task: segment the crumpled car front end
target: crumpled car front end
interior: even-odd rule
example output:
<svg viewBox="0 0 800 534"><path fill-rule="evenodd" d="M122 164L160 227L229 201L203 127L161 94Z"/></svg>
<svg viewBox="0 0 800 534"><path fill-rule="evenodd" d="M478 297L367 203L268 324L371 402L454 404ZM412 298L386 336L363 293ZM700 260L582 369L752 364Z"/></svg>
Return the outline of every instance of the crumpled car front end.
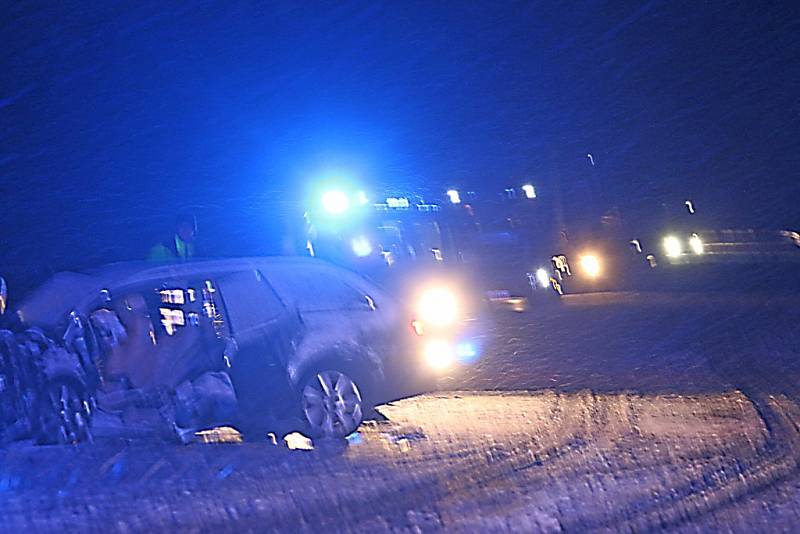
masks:
<svg viewBox="0 0 800 534"><path fill-rule="evenodd" d="M157 369L135 369L136 358L124 359L122 365L111 356L130 349L131 330L113 310L103 308L92 313L88 319L73 311L53 328L34 326L24 320L25 313L14 313L0 331L0 444L23 440L41 444L63 444L89 442L96 438L151 439L185 443L194 440L197 431L231 423L236 418L237 398L229 376L222 369L222 358L216 365L192 356L204 340L194 339L186 346L187 358L175 358L176 339L150 349L166 353L161 360L167 363ZM158 382L133 384L130 377L143 375L159 374ZM200 360L201 368L193 364Z"/></svg>

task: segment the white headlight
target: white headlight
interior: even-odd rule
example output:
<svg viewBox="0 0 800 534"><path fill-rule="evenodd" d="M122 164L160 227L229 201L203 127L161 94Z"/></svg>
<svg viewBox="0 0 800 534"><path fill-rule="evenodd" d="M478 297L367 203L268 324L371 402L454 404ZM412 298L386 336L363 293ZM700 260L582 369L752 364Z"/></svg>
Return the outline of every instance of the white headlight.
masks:
<svg viewBox="0 0 800 534"><path fill-rule="evenodd" d="M600 266L600 262L597 256L589 254L591 255L585 255L580 258L579 262L582 269L585 274L592 278L597 277L600 273L601 268Z"/></svg>
<svg viewBox="0 0 800 534"><path fill-rule="evenodd" d="M542 268L538 268L535 274L536 279L539 284L542 288L546 288L550 286L550 281L549 274L546 269Z"/></svg>
<svg viewBox="0 0 800 534"><path fill-rule="evenodd" d="M445 288L433 288L426 291L419 300L417 309L418 317L425 323L440 326L450 325L454 323L458 320L459 312L459 306L458 301L454 294L449 290Z"/></svg>
<svg viewBox="0 0 800 534"><path fill-rule="evenodd" d="M693 234L690 239L689 242L690 247L695 254L699 255L704 253L704 244L700 237L696 234Z"/></svg>
<svg viewBox="0 0 800 534"><path fill-rule="evenodd" d="M428 365L436 369L443 369L451 365L455 360L456 351L454 346L449 342L442 340L431 340L425 344L423 351L423 355Z"/></svg>
<svg viewBox="0 0 800 534"><path fill-rule="evenodd" d="M683 247L680 240L674 236L668 236L664 238L663 243L666 255L673 258L681 255L683 251Z"/></svg>

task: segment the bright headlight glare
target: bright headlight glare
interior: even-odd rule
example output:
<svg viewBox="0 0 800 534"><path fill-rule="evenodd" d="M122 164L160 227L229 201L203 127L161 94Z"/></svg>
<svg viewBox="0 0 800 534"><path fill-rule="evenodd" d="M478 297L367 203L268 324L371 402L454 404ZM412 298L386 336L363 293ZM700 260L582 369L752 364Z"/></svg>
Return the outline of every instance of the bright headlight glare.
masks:
<svg viewBox="0 0 800 534"><path fill-rule="evenodd" d="M452 344L444 340L435 339L427 342L423 349L423 355L427 364L434 369L443 369L451 365L455 360L456 353L455 348Z"/></svg>
<svg viewBox="0 0 800 534"><path fill-rule="evenodd" d="M445 288L432 288L423 293L418 303L418 316L424 323L433 325L442 326L450 325L454 323L458 320L459 310L458 300L452 292Z"/></svg>
<svg viewBox="0 0 800 534"><path fill-rule="evenodd" d="M590 254L580 257L580 265L582 269L585 274L592 278L596 277L600 274L601 268L599 259L597 256Z"/></svg>
<svg viewBox="0 0 800 534"><path fill-rule="evenodd" d="M701 238L697 234L693 234L690 238L689 243L690 247L695 254L699 255L704 253L704 244Z"/></svg>
<svg viewBox="0 0 800 534"><path fill-rule="evenodd" d="M542 268L538 268L535 274L536 279L539 284L542 288L547 288L550 283L549 275L546 269Z"/></svg>
<svg viewBox="0 0 800 534"><path fill-rule="evenodd" d="M683 247L681 243L680 239L674 236L668 236L663 239L663 244L666 255L673 258L681 255L683 251Z"/></svg>

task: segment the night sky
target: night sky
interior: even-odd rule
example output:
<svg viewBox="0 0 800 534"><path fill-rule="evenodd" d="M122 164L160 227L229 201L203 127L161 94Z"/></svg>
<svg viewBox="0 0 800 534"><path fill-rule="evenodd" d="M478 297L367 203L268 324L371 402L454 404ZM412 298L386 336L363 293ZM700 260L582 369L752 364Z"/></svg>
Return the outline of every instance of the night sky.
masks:
<svg viewBox="0 0 800 534"><path fill-rule="evenodd" d="M174 206L203 207L207 236L227 235L231 252L271 252L279 232L278 213L318 178L341 174L372 188L434 190L455 187L492 192L530 180L546 193L558 175L567 188L588 171L587 152L595 155L595 176L616 200L694 199L699 206L725 215L732 225L800 226L800 37L800 3L582 2L383 2L346 0L328 3L304 2L4 2L0 54L0 192L4 273L43 276L55 269L140 257L168 229Z"/></svg>

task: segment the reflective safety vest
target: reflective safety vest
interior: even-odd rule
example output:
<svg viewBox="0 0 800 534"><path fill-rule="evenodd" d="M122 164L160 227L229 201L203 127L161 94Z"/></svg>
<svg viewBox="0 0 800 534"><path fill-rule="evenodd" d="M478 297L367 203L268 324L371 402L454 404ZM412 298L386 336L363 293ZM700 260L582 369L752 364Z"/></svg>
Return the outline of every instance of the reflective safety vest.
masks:
<svg viewBox="0 0 800 534"><path fill-rule="evenodd" d="M186 261L195 257L195 245L192 243L188 243L182 240L178 235L174 235L172 240L167 240L152 247L148 256L149 261L163 262Z"/></svg>

